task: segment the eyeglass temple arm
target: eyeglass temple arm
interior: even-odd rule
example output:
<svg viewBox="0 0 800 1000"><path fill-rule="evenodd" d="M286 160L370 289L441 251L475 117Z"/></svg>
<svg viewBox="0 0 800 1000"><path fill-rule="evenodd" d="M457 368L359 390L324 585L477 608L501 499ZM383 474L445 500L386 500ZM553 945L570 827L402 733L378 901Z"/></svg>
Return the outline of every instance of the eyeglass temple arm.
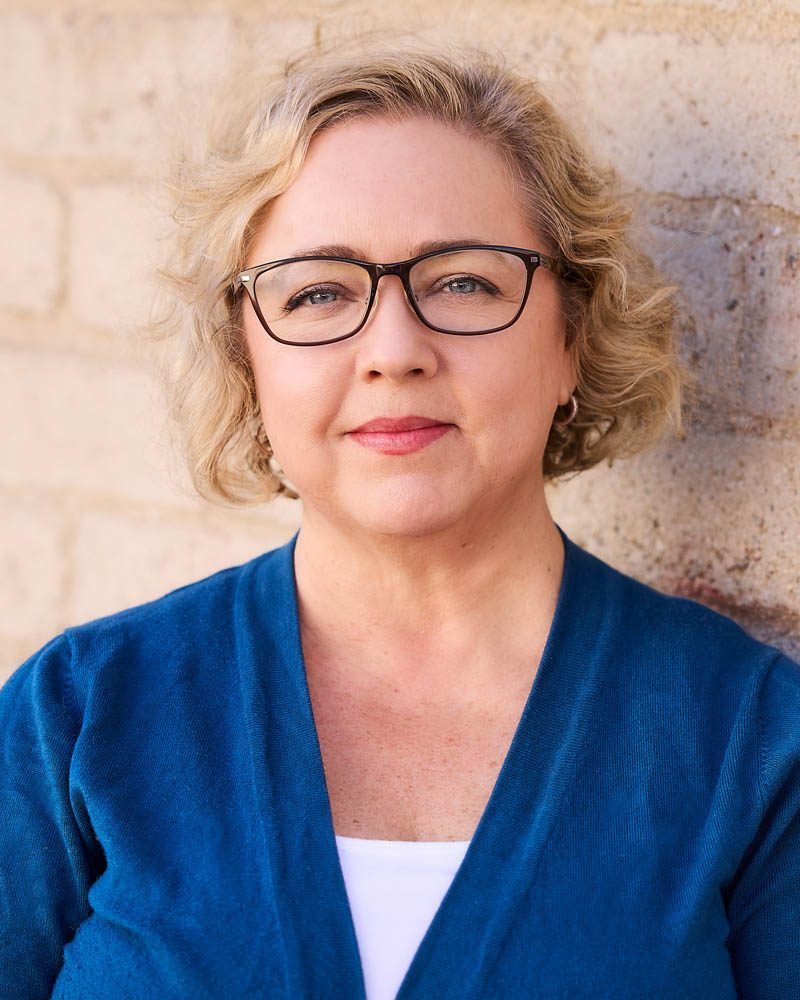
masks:
<svg viewBox="0 0 800 1000"><path fill-rule="evenodd" d="M566 261L560 258L554 258L544 254L539 253L538 256L541 265L547 268L557 276L564 279L575 278L575 271Z"/></svg>

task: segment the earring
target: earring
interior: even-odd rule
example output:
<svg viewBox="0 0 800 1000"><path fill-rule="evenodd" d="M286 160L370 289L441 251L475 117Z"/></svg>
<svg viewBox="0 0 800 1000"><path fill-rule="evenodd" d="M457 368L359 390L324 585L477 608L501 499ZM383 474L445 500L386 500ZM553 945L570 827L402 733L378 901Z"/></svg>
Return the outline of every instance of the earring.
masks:
<svg viewBox="0 0 800 1000"><path fill-rule="evenodd" d="M553 425L556 429L561 430L567 427L574 420L578 410L578 404L575 395L571 393L569 403L571 407L571 410L569 414L565 419L559 420L553 420Z"/></svg>
<svg viewBox="0 0 800 1000"><path fill-rule="evenodd" d="M252 444L248 464L250 469L257 475L267 479L276 493L297 500L300 496L289 486L284 477L281 469L273 467L274 454L267 433L260 416L256 415L254 423L255 427L252 436Z"/></svg>

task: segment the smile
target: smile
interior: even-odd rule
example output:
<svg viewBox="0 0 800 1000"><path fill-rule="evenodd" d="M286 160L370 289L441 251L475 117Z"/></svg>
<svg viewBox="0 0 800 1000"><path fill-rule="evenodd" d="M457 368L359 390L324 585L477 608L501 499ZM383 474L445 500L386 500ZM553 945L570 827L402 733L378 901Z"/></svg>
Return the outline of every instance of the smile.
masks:
<svg viewBox="0 0 800 1000"><path fill-rule="evenodd" d="M454 428L454 424L434 424L427 426L404 430L358 430L350 432L347 436L360 445L364 447L390 455L403 455L423 449L445 435Z"/></svg>

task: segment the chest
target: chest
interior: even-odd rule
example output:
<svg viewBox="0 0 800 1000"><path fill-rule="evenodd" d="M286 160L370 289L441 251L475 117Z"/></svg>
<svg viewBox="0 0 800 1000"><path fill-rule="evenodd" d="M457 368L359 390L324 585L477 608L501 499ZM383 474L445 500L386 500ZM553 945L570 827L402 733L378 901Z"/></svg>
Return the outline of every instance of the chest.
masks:
<svg viewBox="0 0 800 1000"><path fill-rule="evenodd" d="M420 841L470 841L492 792L527 699L531 680L501 693L458 699L448 706L427 700L412 706L406 700L372 692L356 694L334 682L317 679L309 687L336 835L374 839Z"/></svg>

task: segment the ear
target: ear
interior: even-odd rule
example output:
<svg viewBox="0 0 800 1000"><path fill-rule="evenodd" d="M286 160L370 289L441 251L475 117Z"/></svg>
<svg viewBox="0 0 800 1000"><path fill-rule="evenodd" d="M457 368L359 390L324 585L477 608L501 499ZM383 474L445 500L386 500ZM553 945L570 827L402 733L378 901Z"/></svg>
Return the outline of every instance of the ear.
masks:
<svg viewBox="0 0 800 1000"><path fill-rule="evenodd" d="M577 378L575 360L571 349L565 348L561 362L558 396L558 404L562 406L567 404L576 387Z"/></svg>

